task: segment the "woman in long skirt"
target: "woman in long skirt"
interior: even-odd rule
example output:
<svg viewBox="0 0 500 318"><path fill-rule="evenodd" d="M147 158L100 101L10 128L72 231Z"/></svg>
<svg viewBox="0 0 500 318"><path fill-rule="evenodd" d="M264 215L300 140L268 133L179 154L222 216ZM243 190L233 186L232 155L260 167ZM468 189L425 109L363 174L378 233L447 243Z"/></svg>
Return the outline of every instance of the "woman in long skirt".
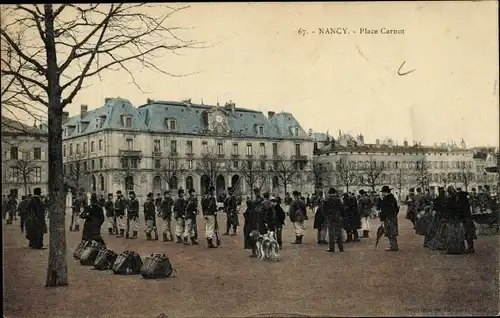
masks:
<svg viewBox="0 0 500 318"><path fill-rule="evenodd" d="M456 192L454 188L450 186L448 189L448 197L446 201L447 221L448 225L446 233L446 246L447 254L461 254L465 253L465 231L462 223L461 218L460 208L458 204L458 197Z"/></svg>
<svg viewBox="0 0 500 318"><path fill-rule="evenodd" d="M434 200L433 204L434 214L430 225L425 236L424 242L424 246L432 250L440 250L444 249L444 246L446 234L446 225L444 221L445 207L445 201L446 199L444 187L440 187L438 197Z"/></svg>

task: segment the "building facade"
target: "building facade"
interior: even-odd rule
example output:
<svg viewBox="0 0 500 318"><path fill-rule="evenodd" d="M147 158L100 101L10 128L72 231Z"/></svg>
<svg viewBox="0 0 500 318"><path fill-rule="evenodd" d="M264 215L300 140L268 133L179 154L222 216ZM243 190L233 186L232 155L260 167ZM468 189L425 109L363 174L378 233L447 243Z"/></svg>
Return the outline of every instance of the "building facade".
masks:
<svg viewBox="0 0 500 318"><path fill-rule="evenodd" d="M2 116L2 126L1 130L2 138L2 184L3 194L7 195L13 192L19 199L20 196L33 193L34 188L38 187L42 189L42 193L47 193L48 187L47 135L43 133L39 126L30 127L19 122Z"/></svg>
<svg viewBox="0 0 500 318"><path fill-rule="evenodd" d="M487 174L484 169L485 164L478 164L474 149L467 149L464 140L459 147L455 144L440 144L429 147L416 143L410 145L405 141L401 146L389 138L383 141L377 140L375 144L365 144L363 135L359 135L355 138L345 134L340 134L339 138L334 138L327 144L314 144L314 160L313 169L317 177L316 183L321 190L334 185L344 191L356 191L360 189L380 191L381 185L389 185L399 197L405 196L411 188L427 188L433 193L437 193L438 187L451 185L470 191L471 187L480 188L487 184L495 191L498 180L498 175L493 173Z"/></svg>
<svg viewBox="0 0 500 318"><path fill-rule="evenodd" d="M308 176L312 160L312 140L291 113L277 113L269 112L267 117L262 112L237 107L231 102L223 106L215 106L194 104L189 101L178 102L149 100L146 104L136 108L127 100L120 98L106 98L104 106L89 111L87 105L82 105L80 114L69 118L68 114L64 113L63 143L64 172L67 182L71 187L105 194L116 190L133 191L141 198L149 192L160 193L167 189L192 188L199 194L204 193L209 184L214 184L219 195L225 192L232 185L240 195L250 195L250 188L259 187L263 190L283 194L285 182L289 190L296 188L303 192L313 191Z"/></svg>

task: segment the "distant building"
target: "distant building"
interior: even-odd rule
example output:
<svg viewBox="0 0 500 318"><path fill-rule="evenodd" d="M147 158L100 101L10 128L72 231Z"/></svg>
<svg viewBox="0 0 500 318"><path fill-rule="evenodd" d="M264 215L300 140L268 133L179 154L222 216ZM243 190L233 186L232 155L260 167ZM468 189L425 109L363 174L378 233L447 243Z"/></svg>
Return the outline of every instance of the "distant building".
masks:
<svg viewBox="0 0 500 318"><path fill-rule="evenodd" d="M479 164L472 149L467 149L464 141L458 146L454 143L447 144L443 143L432 146L423 146L419 143L415 142L411 145L406 141L401 145L389 138L382 140L377 139L376 144L366 144L361 134L356 137L339 132L339 137L328 145L317 149L314 154L314 162L321 175L320 187L324 189L331 186L335 186L344 191L355 191L362 189L380 191L381 185L388 185L400 196L406 195L410 188L427 188L433 193L437 193L437 187L451 185L469 190L473 187L481 187L488 183L494 189L499 175L491 174L485 175L484 167L486 163Z"/></svg>
<svg viewBox="0 0 500 318"><path fill-rule="evenodd" d="M266 178L262 185L262 191L284 192L283 186L276 171L278 159L292 163L296 171L296 177L286 190L298 189L308 193L313 189L308 177L313 152L311 139L291 113L283 112L279 113L269 112L267 117L260 111L236 107L232 101L223 106L195 104L190 101L150 101L136 108L127 100L120 98L106 98L104 106L89 111L87 105L82 105L80 114L69 118L68 113L64 114L63 158L65 174L69 175L77 165L80 176L77 186L73 177L73 186L83 188L102 193L133 190L142 198L149 192L159 193L166 189L193 188L199 195L206 190L208 182L212 177L218 194L225 192L229 186L235 187L240 195L249 195L251 188L243 174L248 173L249 167L257 171L265 171ZM206 161L213 160L213 171L207 171ZM252 186L261 186L260 181Z"/></svg>
<svg viewBox="0 0 500 318"><path fill-rule="evenodd" d="M19 197L23 195L33 193L33 189L39 187L42 189L42 193L46 194L48 189L47 139L47 135L43 133L40 126L31 127L14 120L1 116L2 152L2 188L4 196L12 192Z"/></svg>

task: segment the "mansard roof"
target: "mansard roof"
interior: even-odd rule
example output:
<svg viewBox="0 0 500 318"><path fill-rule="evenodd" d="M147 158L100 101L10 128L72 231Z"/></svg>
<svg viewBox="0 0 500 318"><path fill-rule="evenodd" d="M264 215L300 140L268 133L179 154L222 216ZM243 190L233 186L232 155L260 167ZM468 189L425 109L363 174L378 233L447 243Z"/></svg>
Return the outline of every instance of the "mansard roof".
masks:
<svg viewBox="0 0 500 318"><path fill-rule="evenodd" d="M121 98L109 98L102 107L87 111L83 117L79 114L68 119L64 127L76 127L80 124L80 129L70 129L64 138L69 138L89 134L108 129L148 132L203 135L207 134L207 124L204 117L207 112L216 111L221 111L228 117L229 134L233 136L278 139L282 138L299 139L309 139L307 134L292 114L283 112L268 118L260 111L237 107L233 105L219 106L196 104L189 102L167 101L156 101L148 100L147 104L135 108L128 100ZM123 128L121 119L122 115L132 116L132 128ZM173 132L166 129L165 120L176 119L176 128ZM263 127L263 134L258 134L257 126ZM298 130L298 136L293 135L296 126Z"/></svg>

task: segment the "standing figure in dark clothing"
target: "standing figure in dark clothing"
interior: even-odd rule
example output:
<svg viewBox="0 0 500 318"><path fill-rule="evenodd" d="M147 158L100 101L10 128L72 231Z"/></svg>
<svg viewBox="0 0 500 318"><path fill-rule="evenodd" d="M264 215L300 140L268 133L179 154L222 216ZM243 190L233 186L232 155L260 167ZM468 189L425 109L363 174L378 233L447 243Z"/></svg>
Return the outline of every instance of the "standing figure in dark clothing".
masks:
<svg viewBox="0 0 500 318"><path fill-rule="evenodd" d="M104 205L105 215L108 221L108 234L110 235L114 235L118 234L116 230L117 229L116 225L116 221L114 205L113 200L113 194L109 192L108 196L108 200L104 202Z"/></svg>
<svg viewBox="0 0 500 318"><path fill-rule="evenodd" d="M314 204L316 204L314 216L314 221L313 228L317 229L317 244L321 245L324 244L329 244L326 240L327 229L328 229L326 216L325 215L323 211L323 206L322 208L320 193L318 193L317 195L318 201Z"/></svg>
<svg viewBox="0 0 500 318"><path fill-rule="evenodd" d="M460 209L458 204L459 202L459 198L456 191L452 186L448 186L448 196L446 200L446 221L448 225L446 231L446 240L445 247L446 245L447 254L463 254L465 251L465 230L462 223L462 217Z"/></svg>
<svg viewBox="0 0 500 318"><path fill-rule="evenodd" d="M81 212L81 208L82 204L81 200L79 196L75 195L75 198L73 199L72 208L72 223L70 226L70 231L79 231L79 215Z"/></svg>
<svg viewBox="0 0 500 318"><path fill-rule="evenodd" d="M432 208L433 206L433 216L432 221L426 234L424 240L424 247L435 250L443 249L445 237L444 233L443 228L445 209L445 204L446 196L444 187L438 187L438 195L433 201Z"/></svg>
<svg viewBox="0 0 500 318"><path fill-rule="evenodd" d="M247 196L246 205L246 209L244 213L243 212L244 220L244 226L243 230L244 242L244 249L251 249L252 247L250 243L250 238L249 236L251 232L250 227L250 220L252 213L252 201Z"/></svg>
<svg viewBox="0 0 500 318"><path fill-rule="evenodd" d="M20 217L20 226L22 234L24 231L25 223L29 210L28 212L29 201L27 197L28 196L22 196L21 201L19 204L18 209L18 214Z"/></svg>
<svg viewBox="0 0 500 318"><path fill-rule="evenodd" d="M171 226L172 213L172 209L174 205L174 201L170 195L170 191L166 190L164 193L164 197L160 204L159 209L159 214L163 221L162 236L164 242L169 241L174 241Z"/></svg>
<svg viewBox="0 0 500 318"><path fill-rule="evenodd" d="M300 194L297 190L292 192L293 200L290 209L289 216L290 214L290 221L293 223L295 232L296 240L291 244L302 244L303 237L305 233L305 229L304 222L307 219L306 214L306 209L305 202L300 198Z"/></svg>
<svg viewBox="0 0 500 318"><path fill-rule="evenodd" d="M15 194L10 194L9 197L7 204L7 208L8 216L6 223L7 224L12 224L15 215L17 210L17 201L15 196L13 195Z"/></svg>
<svg viewBox="0 0 500 318"><path fill-rule="evenodd" d="M238 213L238 203L236 198L234 194L233 188L229 187L228 190L229 196L225 197L224 206L227 218L226 225L226 232L222 235L229 235L230 230L232 226L233 232L231 235L237 235L237 227L239 226Z"/></svg>
<svg viewBox="0 0 500 318"><path fill-rule="evenodd" d="M103 209L106 201L106 199L105 199L103 194L101 194L98 200L98 203Z"/></svg>
<svg viewBox="0 0 500 318"><path fill-rule="evenodd" d="M175 202L173 207L174 217L176 221L175 236L176 234L176 243L183 243L183 239L182 238L185 228L185 214L187 202L185 198L184 197L184 191L182 188L178 190L178 197Z"/></svg>
<svg viewBox="0 0 500 318"><path fill-rule="evenodd" d="M250 203L251 209L249 214L248 227L248 231L249 235L255 230L262 234L266 233L267 231L264 218L264 212L263 199L260 194L260 189L256 188L252 191L254 191L255 199ZM252 249L252 253L249 257L256 257L257 255L256 244L256 240L252 238L249 238L250 244Z"/></svg>
<svg viewBox="0 0 500 318"><path fill-rule="evenodd" d="M202 200L202 211L205 221L205 231L207 243L208 248L216 248L217 246L213 244L213 240L215 235L216 226L217 208L216 199L214 194L214 190L215 190L213 186L209 186L208 190Z"/></svg>
<svg viewBox="0 0 500 318"><path fill-rule="evenodd" d="M359 190L360 196L358 201L358 205L361 219L361 226L363 233L362 237L364 238L368 238L369 237L370 225L370 215L372 211L373 207L373 202L368 195L364 190Z"/></svg>
<svg viewBox="0 0 500 318"><path fill-rule="evenodd" d="M194 196L195 190L193 189L188 189L189 196L186 203L185 214L185 225L184 229L183 242L185 245L189 245L188 239L190 239L192 245L198 245L198 241L197 243L195 233L193 226L193 220L196 216L198 204L197 198Z"/></svg>
<svg viewBox="0 0 500 318"><path fill-rule="evenodd" d="M158 234L157 234L155 225L156 223L156 209L154 201L154 195L151 191L147 196L147 201L145 202L143 207L145 223L145 230L146 238L148 241L153 240L152 233L154 230L155 232L154 240L158 240Z"/></svg>
<svg viewBox="0 0 500 318"><path fill-rule="evenodd" d="M139 219L139 203L137 199L134 191L130 191L129 194L129 198L127 208L127 221L129 222L129 226L132 231L132 235L130 238L133 239L137 239L138 237L138 233L140 224ZM126 238L129 238L129 234L128 230L127 232L126 230Z"/></svg>
<svg viewBox="0 0 500 318"><path fill-rule="evenodd" d="M266 225L267 231L268 232L273 232L275 236L276 234L276 229L277 223L276 210L274 206L271 201L272 200L277 201L275 197L270 197L268 192L267 192L263 195L265 195L264 200L265 204L264 213L264 221Z"/></svg>
<svg viewBox="0 0 500 318"><path fill-rule="evenodd" d="M415 219L417 214L418 202L418 201L413 188L411 188L405 200L405 204L407 205L407 209L406 218L412 222L413 228L415 228Z"/></svg>
<svg viewBox="0 0 500 318"><path fill-rule="evenodd" d="M105 243L101 235L101 227L104 222L105 217L104 216L103 210L98 201L97 195L94 193L92 193L90 201L90 205L86 207L80 215L81 218L85 220L82 233L82 241L95 241L105 246Z"/></svg>
<svg viewBox="0 0 500 318"><path fill-rule="evenodd" d="M361 227L361 222L358 208L357 203L355 198L351 196L344 192L343 199L343 203L345 208L343 218L345 232L346 230L347 238L346 243L353 242L359 242L359 238L358 231Z"/></svg>
<svg viewBox="0 0 500 318"><path fill-rule="evenodd" d="M344 207L342 202L338 196L337 191L333 188L328 189L328 194L322 204L322 208L323 212L326 217L328 226L329 245L328 252L335 252L335 243L337 243L340 252L344 252L343 246L342 235L343 221L342 217L343 215Z"/></svg>
<svg viewBox="0 0 500 318"><path fill-rule="evenodd" d="M283 226L285 225L285 221L286 215L284 211L281 207L279 203L279 199L275 197L272 197L270 201L272 207L275 211L274 213L276 218L275 229L276 239L280 249L282 249L282 234Z"/></svg>
<svg viewBox="0 0 500 318"><path fill-rule="evenodd" d="M380 209L381 211L379 216L380 220L384 223L385 236L389 238L390 248L385 251L398 251L399 249L397 241L398 231L398 221L397 216L399 212L399 207L395 198L388 186L383 186L381 191L383 197L380 203Z"/></svg>
<svg viewBox="0 0 500 318"><path fill-rule="evenodd" d="M34 188L34 194L30 201L28 205L28 215L26 221L26 237L29 241L29 247L36 249L43 249L43 235L47 232L47 228L43 208L43 203L40 198L41 194L41 188Z"/></svg>
<svg viewBox="0 0 500 318"><path fill-rule="evenodd" d="M125 212L127 205L127 203L125 199L122 195L122 194L121 190L117 190L116 195L117 193L117 199L115 200L114 207L116 221L119 232L118 234L117 232L117 238L123 238L125 234L126 225L125 224Z"/></svg>
<svg viewBox="0 0 500 318"><path fill-rule="evenodd" d="M3 219L6 219L7 210L7 206L8 198L6 195L3 195L2 202L2 215Z"/></svg>
<svg viewBox="0 0 500 318"><path fill-rule="evenodd" d="M465 239L467 243L467 248L464 253L475 253L474 244L474 239L477 239L476 233L476 229L472 218L471 209L471 205L467 196L467 192L458 192L457 204L458 210L465 232Z"/></svg>

